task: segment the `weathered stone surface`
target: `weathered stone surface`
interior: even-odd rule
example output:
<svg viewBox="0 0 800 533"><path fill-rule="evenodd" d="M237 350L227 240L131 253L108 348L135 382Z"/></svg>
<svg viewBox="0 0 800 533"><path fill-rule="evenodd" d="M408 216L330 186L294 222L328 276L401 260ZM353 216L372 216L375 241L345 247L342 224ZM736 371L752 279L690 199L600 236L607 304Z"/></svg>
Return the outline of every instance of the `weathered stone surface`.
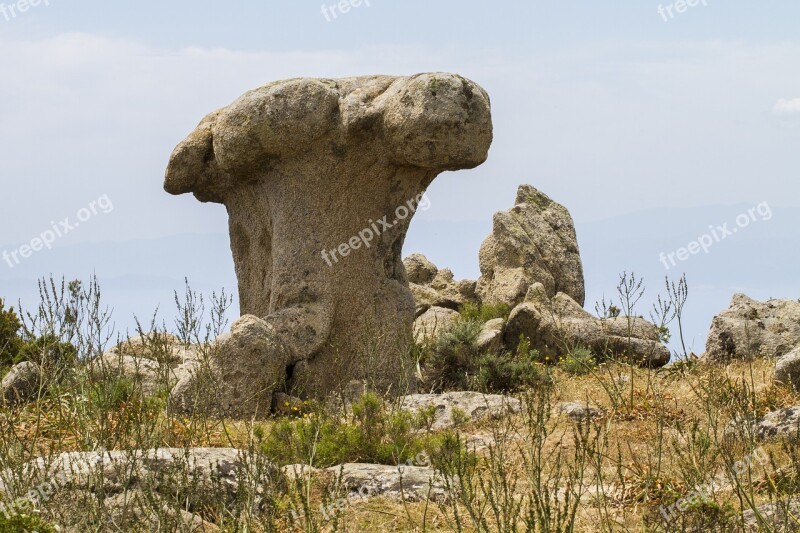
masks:
<svg viewBox="0 0 800 533"><path fill-rule="evenodd" d="M758 438L762 439L783 438L796 439L800 440L800 406L792 406L767 413L764 417L755 424L755 433Z"/></svg>
<svg viewBox="0 0 800 533"><path fill-rule="evenodd" d="M575 421L580 421L589 418L594 418L604 416L604 411L599 408L591 406L584 402L576 402L564 402L560 403L555 406L555 411L562 414Z"/></svg>
<svg viewBox="0 0 800 533"><path fill-rule="evenodd" d="M452 271L448 269L439 269L420 254L414 254L407 259L412 270L416 274L410 284L410 289L415 302L416 318L432 307L442 307L458 311L467 303L478 304L476 293L476 282L472 280L455 280ZM421 269L420 265L428 265L423 269L424 274L419 273Z"/></svg>
<svg viewBox="0 0 800 533"><path fill-rule="evenodd" d="M332 475L339 476L353 499L367 499L375 497L382 497L394 500L414 502L428 500L432 502L442 502L448 500L448 495L444 485L433 468L421 466L389 466L385 465L349 463L339 466L335 466L327 469Z"/></svg>
<svg viewBox="0 0 800 533"><path fill-rule="evenodd" d="M179 531L193 533L216 532L220 530L217 526L203 520L199 515L182 510L175 511L174 505L170 505L166 502L158 503L161 499L159 496L147 495L140 490L131 490L108 497L103 500L103 507L106 513L106 528L110 531L130 531L134 528L143 528L149 531Z"/></svg>
<svg viewBox="0 0 800 533"><path fill-rule="evenodd" d="M504 333L505 345L511 349L515 349L521 336L530 340L532 348L537 349L543 357L548 357L550 361L556 361L576 345L582 345L590 349L599 358L609 357L624 358L645 366L656 367L665 365L670 359L670 352L659 340L657 328L642 319L631 317L629 326L627 318L603 320L591 315L567 295L560 292L550 299L543 284L537 283L529 288L524 301L512 310Z"/></svg>
<svg viewBox="0 0 800 533"><path fill-rule="evenodd" d="M409 77L377 76L341 79L296 79L273 83L247 93L229 106L207 116L192 134L175 149L166 173L165 189L172 194L193 193L200 201L224 203L229 215L231 243L238 281L242 314L256 316L268 338L257 349L248 342L243 353L237 354L235 337L219 350L219 357L250 376L247 388L235 387L240 397L229 402L231 408L243 399L282 389L321 397L348 379L368 379L379 385L400 384L409 377L400 370L414 366L399 364L411 340L414 305L399 255L412 215L428 185L443 171L474 167L486 160L492 136L489 96L474 83L454 74L423 74Z"/></svg>
<svg viewBox="0 0 800 533"><path fill-rule="evenodd" d="M441 334L453 326L458 320L460 316L458 312L449 309L437 307L432 307L414 321L414 337L417 343L424 344L434 342Z"/></svg>
<svg viewBox="0 0 800 533"><path fill-rule="evenodd" d="M2 380L0 387L2 394L3 401L10 404L21 403L35 399L42 384L42 375L41 368L34 362L26 361L14 365Z"/></svg>
<svg viewBox="0 0 800 533"><path fill-rule="evenodd" d="M438 272L438 268L422 254L414 253L402 261L406 272L409 283L421 285L429 285L433 280Z"/></svg>
<svg viewBox="0 0 800 533"><path fill-rule="evenodd" d="M771 531L777 533L787 533L800 531L800 500L793 499L786 502L782 502L778 504L768 503L757 506L758 515L751 508L744 512L742 517L746 531L750 532Z"/></svg>
<svg viewBox="0 0 800 533"><path fill-rule="evenodd" d="M124 340L108 350L104 355L118 355L150 359L165 363L179 363L188 358L192 357L191 348L186 348L177 336L161 332L152 332L146 334L132 337Z"/></svg>
<svg viewBox="0 0 800 533"><path fill-rule="evenodd" d="M706 346L706 356L712 360L725 361L755 357L781 357L800 345L800 302L792 300L772 300L765 302L756 301L742 294L736 294L733 298L730 307L713 319Z"/></svg>
<svg viewBox="0 0 800 533"><path fill-rule="evenodd" d="M402 397L400 401L400 407L415 414L430 408L435 408L431 429L437 430L449 428L455 426L454 410L460 410L462 414L466 416L467 421L473 421L486 416L497 419L511 414L520 412L522 406L520 401L508 396L470 392L451 392L440 394L415 394Z"/></svg>
<svg viewBox="0 0 800 533"><path fill-rule="evenodd" d="M484 352L497 352L502 349L504 326L505 328L505 319L498 318L487 321L483 326L481 331L476 340L476 345L478 349Z"/></svg>
<svg viewBox="0 0 800 533"><path fill-rule="evenodd" d="M792 387L795 391L800 391L800 345L792 351L782 356L777 361L774 376L775 381Z"/></svg>
<svg viewBox="0 0 800 533"><path fill-rule="evenodd" d="M583 270L573 220L566 208L557 203L530 185L521 185L518 191L514 207L508 211L495 213L492 234L485 240L480 250L480 269L482 274L477 285L478 296L484 303L504 303L512 307L523 301L528 287L534 283L541 283L550 297L561 291L583 306L585 296Z"/></svg>
<svg viewBox="0 0 800 533"><path fill-rule="evenodd" d="M142 357L136 357L121 355L109 352L92 362L89 368L96 379L125 377L141 385L144 394L151 394L157 391L159 387L175 385L177 378L171 378L169 367L163 370L160 364L154 360Z"/></svg>

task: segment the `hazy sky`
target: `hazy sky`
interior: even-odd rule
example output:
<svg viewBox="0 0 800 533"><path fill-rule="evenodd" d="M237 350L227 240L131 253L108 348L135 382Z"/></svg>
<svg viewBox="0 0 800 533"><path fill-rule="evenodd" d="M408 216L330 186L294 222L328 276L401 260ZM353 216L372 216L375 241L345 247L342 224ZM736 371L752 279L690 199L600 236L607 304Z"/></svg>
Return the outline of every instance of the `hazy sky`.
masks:
<svg viewBox="0 0 800 533"><path fill-rule="evenodd" d="M577 221L584 223L651 209L769 202L775 209L800 206L798 168L800 125L800 4L795 0L704 0L678 14L675 4L645 0L488 2L439 0L350 0L350 12L324 15L320 0L130 2L101 0L48 0L21 13L10 0L0 0L0 122L0 244L17 246L104 196L113 204L113 212L96 215L57 242L56 246L111 239L121 241L186 233L209 234L227 231L223 207L198 203L190 196L173 198L162 191L163 172L173 147L210 111L228 104L250 88L278 79L298 76L327 77L453 70L485 86L492 98L495 138L488 162L474 171L443 174L430 189L432 208L418 216L428 221L466 222L489 222L493 212L510 207L518 183L531 183L568 207ZM464 234L465 243L478 244L485 234ZM451 263L457 274L475 269Z"/></svg>

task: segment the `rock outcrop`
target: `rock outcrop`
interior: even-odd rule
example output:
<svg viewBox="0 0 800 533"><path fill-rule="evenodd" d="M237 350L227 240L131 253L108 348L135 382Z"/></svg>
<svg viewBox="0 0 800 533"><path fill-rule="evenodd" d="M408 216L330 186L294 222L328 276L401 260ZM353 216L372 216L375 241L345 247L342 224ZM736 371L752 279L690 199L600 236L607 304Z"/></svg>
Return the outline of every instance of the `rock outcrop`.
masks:
<svg viewBox="0 0 800 533"><path fill-rule="evenodd" d="M412 254L403 261L408 276L410 289L415 302L415 312L417 317L432 307L441 307L458 311L467 303L478 304L475 280L455 280L452 271L448 269L439 269L422 254Z"/></svg>
<svg viewBox="0 0 800 533"><path fill-rule="evenodd" d="M800 346L800 301L788 300L772 300L761 303L742 294L736 294L733 298L731 306L713 319L706 346L706 354L709 359L721 362L759 357L779 357Z"/></svg>
<svg viewBox="0 0 800 533"><path fill-rule="evenodd" d="M4 403L11 404L23 403L35 399L40 389L42 382L42 371L38 364L28 361L24 361L13 366L10 370L4 377L0 386L0 391Z"/></svg>
<svg viewBox="0 0 800 533"><path fill-rule="evenodd" d="M665 365L670 360L670 351L660 342L658 328L644 320L636 317L603 320L592 315L566 294L560 293L550 298L543 284L537 283L530 287L524 301L512 310L504 335L505 345L513 350L518 345L521 337L529 340L533 348L549 361L556 361L578 345L588 348L600 359L611 357L628 360L644 366L657 367Z"/></svg>
<svg viewBox="0 0 800 533"><path fill-rule="evenodd" d="M459 313L450 309L438 307L431 307L414 321L414 337L416 342L421 345L432 344L443 333L449 329L456 323L459 318Z"/></svg>
<svg viewBox="0 0 800 533"><path fill-rule="evenodd" d="M775 381L791 387L796 391L800 391L800 346L782 357L777 360L774 375Z"/></svg>
<svg viewBox="0 0 800 533"><path fill-rule="evenodd" d="M440 394L414 394L400 398L400 407L415 414L433 407L433 417L430 428L434 430L444 429L455 426L460 417L466 418L460 422L469 422L485 417L498 419L511 414L520 412L522 408L520 400L507 396L474 392L452 392Z"/></svg>
<svg viewBox="0 0 800 533"><path fill-rule="evenodd" d="M582 306L585 299L585 290L582 264L573 220L567 209L530 185L521 185L518 190L515 205L511 210L494 214L492 234L482 244L479 255L481 275L477 285L478 296L484 303L503 303L513 307L522 302L529 287L534 283L541 283L550 297L560 292L566 294Z"/></svg>
<svg viewBox="0 0 800 533"><path fill-rule="evenodd" d="M228 210L231 241L243 316L226 339L222 339L211 371L221 383L229 412L252 415L252 407L266 405L273 390L320 397L349 379L368 379L380 388L394 384L397 391L409 376L402 369L412 369L398 360L406 355L415 312L400 254L409 223L429 184L443 171L476 167L486 160L492 136L489 96L475 83L453 74L424 74L408 77L377 76L341 79L298 79L276 82L249 92L225 108L210 114L174 151L166 174L165 189L172 194L193 193L199 201L222 203ZM178 383L181 392L191 388L190 384Z"/></svg>

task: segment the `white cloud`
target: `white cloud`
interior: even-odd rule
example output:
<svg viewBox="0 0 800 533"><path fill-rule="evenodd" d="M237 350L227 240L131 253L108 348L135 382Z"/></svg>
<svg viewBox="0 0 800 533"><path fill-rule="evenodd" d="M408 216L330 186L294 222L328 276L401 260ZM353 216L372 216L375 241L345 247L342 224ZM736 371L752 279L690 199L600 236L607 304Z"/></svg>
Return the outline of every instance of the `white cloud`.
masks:
<svg viewBox="0 0 800 533"><path fill-rule="evenodd" d="M777 115L787 116L794 115L800 115L800 98L786 99L782 98L778 100L773 109L773 113Z"/></svg>

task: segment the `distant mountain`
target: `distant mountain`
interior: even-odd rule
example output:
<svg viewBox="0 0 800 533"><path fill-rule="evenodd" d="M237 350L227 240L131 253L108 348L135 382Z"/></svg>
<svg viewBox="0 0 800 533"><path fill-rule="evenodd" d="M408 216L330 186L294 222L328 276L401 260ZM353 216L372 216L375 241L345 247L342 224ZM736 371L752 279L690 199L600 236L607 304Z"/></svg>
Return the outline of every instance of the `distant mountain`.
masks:
<svg viewBox="0 0 800 533"><path fill-rule="evenodd" d="M685 328L687 343L698 353L704 350L705 339L713 316L727 307L734 292L743 292L755 298L800 298L800 277L797 272L800 209L772 209L772 219L766 220L756 213L757 220L712 245L707 253L700 252L666 270L659 255L672 253L726 222L729 229L736 227L736 217L752 206L716 206L701 208L651 210L577 225L587 285L587 309L594 312L594 303L604 296L616 299L615 286L622 271L634 272L645 280L646 290L639 312L647 317L650 304L658 292L663 293L664 277L676 279L685 271L690 290L686 311ZM173 291L183 292L185 276L195 290L205 293L224 288L236 298L236 282L227 234L178 235L152 240L88 243L43 250L12 269L0 261L0 295L15 304L19 298L27 309L38 303L36 279L50 275L84 279L96 272L102 288L104 302L114 309L118 330L133 329L133 314L148 322L157 306L161 317L171 323L174 312ZM476 222L441 222L420 218L413 222L403 253L422 252L441 267L451 267L458 277L478 277L478 247L491 230L491 220ZM234 302L232 315L238 314L238 302Z"/></svg>

